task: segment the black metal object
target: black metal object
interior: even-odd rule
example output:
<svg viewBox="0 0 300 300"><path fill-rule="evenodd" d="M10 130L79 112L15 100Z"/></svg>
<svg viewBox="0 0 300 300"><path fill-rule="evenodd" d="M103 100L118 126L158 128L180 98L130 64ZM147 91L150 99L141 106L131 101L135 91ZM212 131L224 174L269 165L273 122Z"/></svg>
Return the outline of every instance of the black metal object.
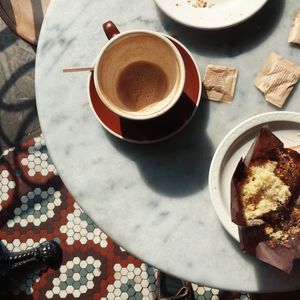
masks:
<svg viewBox="0 0 300 300"><path fill-rule="evenodd" d="M42 243L38 246L29 250L18 252L9 252L6 248L2 247L0 254L0 294L9 291L13 285L13 282L25 272L23 271L33 270L39 267L41 269L49 267L53 269L58 269L61 263L62 259L62 251L58 243L54 241L47 241Z"/></svg>

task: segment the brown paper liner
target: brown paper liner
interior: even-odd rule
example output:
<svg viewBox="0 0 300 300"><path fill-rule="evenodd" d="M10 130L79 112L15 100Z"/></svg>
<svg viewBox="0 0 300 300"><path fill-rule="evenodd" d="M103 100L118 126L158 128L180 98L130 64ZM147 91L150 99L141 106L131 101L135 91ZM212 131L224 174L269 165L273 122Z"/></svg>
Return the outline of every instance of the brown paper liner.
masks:
<svg viewBox="0 0 300 300"><path fill-rule="evenodd" d="M290 273L293 267L293 260L300 255L300 235L294 238L288 246L280 244L270 237L266 235L264 229L265 225L255 226L248 227L244 218L242 202L240 201L237 190L237 185L245 178L247 168L251 162L262 159L265 160L271 159L271 153L276 149L283 149L284 147L283 143L264 126L260 131L258 136L252 145L245 158L240 160L232 178L231 185L231 213L232 221L238 225L239 230L240 246L242 251L254 256L258 259L271 265L287 273ZM299 184L297 184L295 189L292 192L291 205L298 206L300 201L299 192ZM299 169L300 171L300 154L293 150L289 150ZM299 228L300 226L300 219L299 221ZM300 180L300 175L298 181Z"/></svg>

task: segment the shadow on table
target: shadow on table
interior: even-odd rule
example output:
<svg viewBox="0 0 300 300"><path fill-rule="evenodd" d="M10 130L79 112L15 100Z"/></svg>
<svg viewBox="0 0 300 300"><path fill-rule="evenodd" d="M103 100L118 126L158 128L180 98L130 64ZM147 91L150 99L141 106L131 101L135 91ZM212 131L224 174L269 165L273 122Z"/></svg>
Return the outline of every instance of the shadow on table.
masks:
<svg viewBox="0 0 300 300"><path fill-rule="evenodd" d="M249 19L242 23L232 27L218 30L203 30L187 27L174 21L167 16L157 7L158 15L165 30L176 37L190 49L201 55L227 57L235 57L254 48L270 36L282 17L285 5L285 1L279 0L268 1L262 9Z"/></svg>
<svg viewBox="0 0 300 300"><path fill-rule="evenodd" d="M135 162L146 184L159 193L172 197L181 197L193 194L207 186L208 172L214 149L206 133L206 127L209 116L209 102L202 98L196 114L189 124L179 133L173 137L158 143L143 145L129 143L118 139L107 133L108 138L117 150L121 152Z"/></svg>

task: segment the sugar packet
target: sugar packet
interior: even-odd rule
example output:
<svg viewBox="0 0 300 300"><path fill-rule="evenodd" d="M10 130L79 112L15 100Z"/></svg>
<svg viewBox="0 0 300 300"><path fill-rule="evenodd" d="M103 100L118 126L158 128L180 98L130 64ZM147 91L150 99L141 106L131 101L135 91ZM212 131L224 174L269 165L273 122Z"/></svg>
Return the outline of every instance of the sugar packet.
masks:
<svg viewBox="0 0 300 300"><path fill-rule="evenodd" d="M300 44L300 9L299 9L295 11L294 14L292 22L292 24L289 35L288 40L289 43Z"/></svg>
<svg viewBox="0 0 300 300"><path fill-rule="evenodd" d="M209 64L206 69L206 71L203 83L206 93L206 97L210 100L231 103L233 100L236 84L238 72L237 68L231 68L224 66L213 65Z"/></svg>
<svg viewBox="0 0 300 300"><path fill-rule="evenodd" d="M264 94L266 100L272 104L280 108L283 106L291 92L294 87L298 81L300 77L300 67L296 65L292 62L273 52L272 52L269 57L266 63L263 67L260 72L257 76L254 82L255 86Z"/></svg>

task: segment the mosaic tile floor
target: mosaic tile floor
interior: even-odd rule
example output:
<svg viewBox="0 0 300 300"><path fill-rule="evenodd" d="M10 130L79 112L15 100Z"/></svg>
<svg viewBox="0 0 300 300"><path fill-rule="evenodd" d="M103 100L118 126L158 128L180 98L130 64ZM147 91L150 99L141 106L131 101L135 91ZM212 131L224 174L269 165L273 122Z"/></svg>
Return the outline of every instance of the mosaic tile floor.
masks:
<svg viewBox="0 0 300 300"><path fill-rule="evenodd" d="M11 290L11 299L59 299L63 298L72 299L96 299L100 300L127 299L156 299L156 278L157 270L131 255L112 241L101 229L97 227L78 205L67 190L59 177L48 153L43 135L31 139L21 145L18 150L12 148L4 151L0 161L0 239L5 247L10 251L16 252L34 247L46 240L54 240L59 243L63 251L63 262L58 270L33 270L29 273L23 275L15 281L15 285ZM222 299L220 290L204 287L193 284L194 293L197 300L213 300ZM245 300L249 298L246 294L238 293L230 298Z"/></svg>

